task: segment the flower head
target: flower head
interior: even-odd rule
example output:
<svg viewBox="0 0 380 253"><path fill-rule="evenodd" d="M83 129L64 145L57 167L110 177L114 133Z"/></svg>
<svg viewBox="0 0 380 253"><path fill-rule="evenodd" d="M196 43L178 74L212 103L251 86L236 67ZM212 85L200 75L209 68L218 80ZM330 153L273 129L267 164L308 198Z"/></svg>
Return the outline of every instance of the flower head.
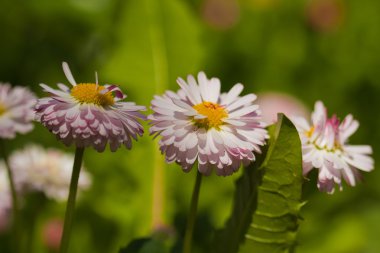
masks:
<svg viewBox="0 0 380 253"><path fill-rule="evenodd" d="M72 162L74 158L72 154L67 154L55 149L45 149L36 145L29 145L23 149L13 152L9 159L10 166L14 174L15 183L20 190L25 191L36 191L43 192L47 197L58 201L62 201L67 199L72 171ZM79 180L78 186L81 191L90 187L91 181L89 174L82 168Z"/></svg>
<svg viewBox="0 0 380 253"><path fill-rule="evenodd" d="M259 121L260 112L257 105L252 103L257 98L253 93L242 97L238 96L243 89L243 84L237 84L227 93L220 93L220 81L216 78L208 79L201 71L198 75L198 83L192 75L188 76L187 82L180 78L177 81L181 88L177 93L168 90L163 96L155 96L151 103L154 113L147 117L151 122L150 134L161 135L159 143L161 151L166 157L167 163L176 162L181 165L184 171L190 171L195 162L198 161L198 169L202 174L209 175L214 167L218 175L229 175L238 170L241 164L246 165L255 160L254 152L261 153L260 146L264 145L265 140L268 136L263 123Z"/></svg>
<svg viewBox="0 0 380 253"><path fill-rule="evenodd" d="M36 98L32 92L26 88L17 86L12 88L10 84L5 83L0 83L0 138L15 138L16 133L20 133L25 134L33 129L33 125L31 121L33 120L35 114L33 109L36 102Z"/></svg>
<svg viewBox="0 0 380 253"><path fill-rule="evenodd" d="M71 89L63 84L58 84L59 90L53 89L43 83L41 86L45 91L51 94L51 97L39 99L36 108L36 115L38 120L54 134L67 145L74 143L77 147L85 147L92 146L99 152L103 151L109 141L110 145L111 151L116 151L123 143L129 150L132 145L132 138L136 140L138 136L142 136L143 132L143 126L137 121L141 119L145 120L145 116L139 112L146 109L144 106L139 106L132 102L123 102L122 100L127 97L116 85L98 85L98 81L95 83L77 83L74 79L67 64L63 62L63 69L66 76L73 87Z"/></svg>
<svg viewBox="0 0 380 253"><path fill-rule="evenodd" d="M356 182L360 179L360 170L368 172L374 169L374 160L368 155L372 154L372 150L370 146L366 145L348 145L348 138L358 129L359 125L358 121L354 120L352 115L347 115L342 122L334 115L330 118L327 117L327 111L322 102L318 101L312 114L312 122L311 126L304 118L295 118L294 120L300 135L302 143L303 161L303 169L305 175L314 168L318 169L319 173L318 180L318 187L321 191L325 191L332 194L337 183L342 190L342 177L351 186L355 186Z"/></svg>

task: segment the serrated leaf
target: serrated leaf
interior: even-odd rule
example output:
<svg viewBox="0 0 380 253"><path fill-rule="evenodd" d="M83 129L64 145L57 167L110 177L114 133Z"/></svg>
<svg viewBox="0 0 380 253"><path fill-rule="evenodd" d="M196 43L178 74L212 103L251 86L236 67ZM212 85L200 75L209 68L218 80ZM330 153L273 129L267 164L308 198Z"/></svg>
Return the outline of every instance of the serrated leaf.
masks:
<svg viewBox="0 0 380 253"><path fill-rule="evenodd" d="M281 114L276 125L269 127L270 139L268 149L254 164L245 169L243 174L236 184L234 204L232 213L225 227L217 233L214 245L215 252L221 253L248 252L253 253L291 252L295 244L295 239L298 226L299 212L302 205L301 201L302 179L302 162L301 145L298 133L291 121Z"/></svg>

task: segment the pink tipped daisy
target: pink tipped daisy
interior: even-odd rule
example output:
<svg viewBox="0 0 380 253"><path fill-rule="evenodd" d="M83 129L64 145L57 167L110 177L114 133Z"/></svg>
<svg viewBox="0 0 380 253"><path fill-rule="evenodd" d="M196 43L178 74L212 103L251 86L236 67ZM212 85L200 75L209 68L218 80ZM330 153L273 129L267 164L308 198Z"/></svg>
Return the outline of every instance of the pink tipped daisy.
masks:
<svg viewBox="0 0 380 253"><path fill-rule="evenodd" d="M0 138L5 138L10 139L15 137L16 133L20 133L25 134L33 129L32 119L33 121L35 113L33 109L36 102L36 97L29 89L22 87L17 86L12 88L10 84L4 83L0 83Z"/></svg>
<svg viewBox="0 0 380 253"><path fill-rule="evenodd" d="M198 83L192 75L188 76L187 82L180 78L177 81L181 89L176 93L168 91L162 96L155 96L151 103L154 113L147 117L151 121L150 134L161 135L159 143L161 151L166 157L167 163L176 162L181 165L184 171L190 171L195 162L198 162L198 169L202 174L209 175L214 167L217 175L229 175L238 170L241 164L246 165L255 160L254 152L261 153L260 146L265 145L265 140L268 136L263 124L260 120L259 106L252 103L257 97L253 94L249 94L242 97L238 96L243 91L243 84L237 84L227 93L220 93L220 81L216 78L208 79L201 71L198 75Z"/></svg>
<svg viewBox="0 0 380 253"><path fill-rule="evenodd" d="M318 101L312 114L312 122L311 126L304 118L295 118L294 121L298 129L302 141L303 163L303 168L305 176L314 168L318 169L319 173L318 180L318 188L322 191L333 193L337 183L342 191L342 178L351 186L355 186L357 181L360 180L360 171L364 171L368 172L374 170L374 161L370 156L372 153L372 148L367 145L348 145L348 138L358 129L359 125L358 121L354 120L352 115L347 115L341 123L335 114L330 118L327 117L327 111L322 102Z"/></svg>
<svg viewBox="0 0 380 253"><path fill-rule="evenodd" d="M53 89L43 83L39 85L52 96L39 99L36 108L36 115L38 120L54 134L67 145L75 144L79 148L93 146L97 151L102 152L109 141L111 151L116 151L121 145L125 145L129 150L132 145L132 138L137 140L138 135L142 136L143 132L143 128L138 120L145 120L146 117L139 112L147 109L143 106L136 105L134 102L122 102L127 97L116 85L98 85L98 81L95 83L77 83L74 79L71 73L68 65L64 61L63 66L64 72L68 80L72 84L72 89L61 83L57 84L59 89Z"/></svg>

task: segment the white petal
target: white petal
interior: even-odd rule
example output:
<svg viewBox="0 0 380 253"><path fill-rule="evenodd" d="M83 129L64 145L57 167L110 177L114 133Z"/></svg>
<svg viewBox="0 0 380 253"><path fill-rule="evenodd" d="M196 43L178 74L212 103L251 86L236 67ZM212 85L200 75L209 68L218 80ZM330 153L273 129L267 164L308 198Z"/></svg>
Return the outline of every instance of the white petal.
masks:
<svg viewBox="0 0 380 253"><path fill-rule="evenodd" d="M217 78L212 78L209 83L208 88L209 89L208 94L208 101L213 103L217 103L220 95L220 86L221 88L220 80Z"/></svg>
<svg viewBox="0 0 380 253"><path fill-rule="evenodd" d="M372 154L372 150L371 146L367 145L345 145L343 149L350 153L365 154Z"/></svg>
<svg viewBox="0 0 380 253"><path fill-rule="evenodd" d="M74 86L78 85L77 84L74 78L73 77L73 76L67 63L65 62L62 63L63 70L65 74L66 77L70 83Z"/></svg>
<svg viewBox="0 0 380 253"><path fill-rule="evenodd" d="M223 101L222 102L223 105L228 105L232 102L237 99L238 95L239 96L243 89L244 88L242 84L238 83L239 84L235 84L226 95Z"/></svg>
<svg viewBox="0 0 380 253"><path fill-rule="evenodd" d="M229 117L232 118L243 116L254 111L258 109L260 107L257 105L249 105L251 106L244 107L229 114Z"/></svg>
<svg viewBox="0 0 380 253"><path fill-rule="evenodd" d="M240 98L239 98L225 108L229 111L230 112L231 112L240 107L245 105L249 105L256 99L256 95L252 94L249 94L244 96Z"/></svg>

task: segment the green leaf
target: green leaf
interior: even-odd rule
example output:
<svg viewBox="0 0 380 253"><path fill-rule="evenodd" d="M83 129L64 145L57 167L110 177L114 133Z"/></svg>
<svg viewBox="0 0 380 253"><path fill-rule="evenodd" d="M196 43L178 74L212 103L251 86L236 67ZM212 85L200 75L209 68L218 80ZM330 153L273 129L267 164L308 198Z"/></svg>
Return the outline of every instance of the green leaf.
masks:
<svg viewBox="0 0 380 253"><path fill-rule="evenodd" d="M185 2L180 0L164 0L160 1L150 0L131 0L125 2L121 11L119 24L115 28L115 38L114 43L115 47L102 72L125 90L131 99L147 105L156 93L161 95L168 88L178 89L175 79L180 76L184 77L188 74L197 72L203 56L201 37L201 28L195 16Z"/></svg>
<svg viewBox="0 0 380 253"><path fill-rule="evenodd" d="M302 205L301 196L303 178L302 173L302 160L301 145L298 133L291 121L281 114L276 125L269 127L270 138L268 148L251 166L245 169L243 174L236 183L236 187L233 210L231 215L224 228L216 233L214 245L215 251L220 253L247 252L263 253L274 252L291 252L294 247L299 218L299 211Z"/></svg>
<svg viewBox="0 0 380 253"><path fill-rule="evenodd" d="M169 249L167 245L166 245L164 241L157 239L151 238L145 237L147 238L142 238L134 240L130 243L127 247L120 249L119 253L169 253Z"/></svg>

